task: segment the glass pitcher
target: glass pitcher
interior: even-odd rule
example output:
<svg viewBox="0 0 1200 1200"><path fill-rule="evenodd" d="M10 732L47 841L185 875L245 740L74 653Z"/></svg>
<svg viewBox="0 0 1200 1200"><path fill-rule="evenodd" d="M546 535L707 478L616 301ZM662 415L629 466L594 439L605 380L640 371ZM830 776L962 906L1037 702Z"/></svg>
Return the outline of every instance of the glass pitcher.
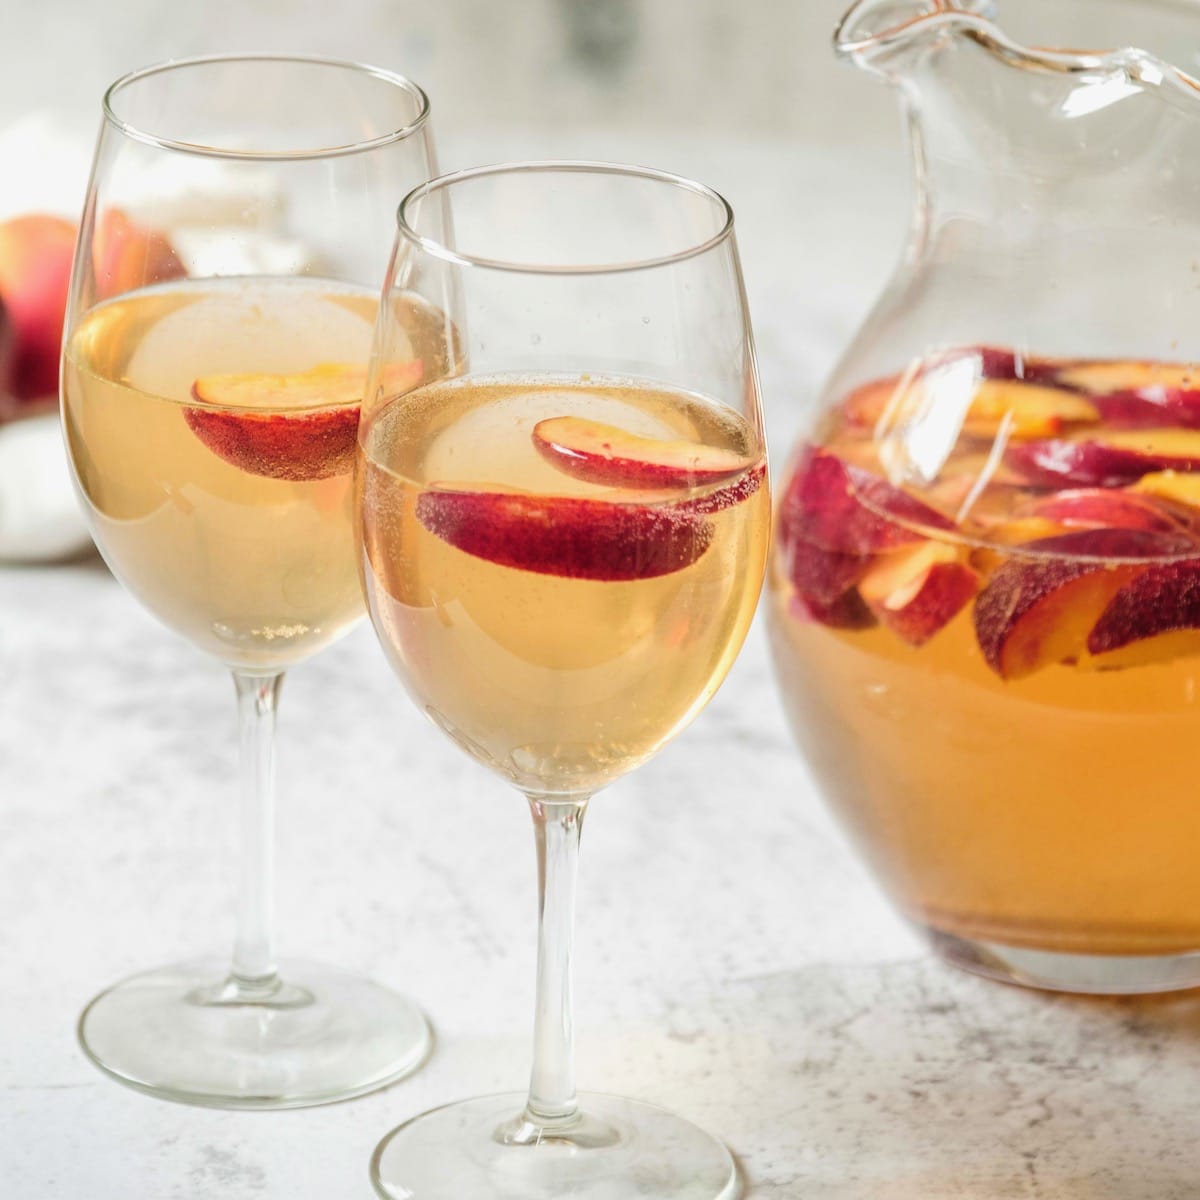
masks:
<svg viewBox="0 0 1200 1200"><path fill-rule="evenodd" d="M955 964L1008 981L1073 991L1142 992L1200 985L1200 792L1195 764L1200 733L1200 83L1200 6L1063 0L986 4L972 0L859 0L835 34L838 53L896 87L906 112L913 157L915 209L906 248L889 285L834 373L790 465L779 507L768 604L775 659L789 715L816 779L898 907Z"/></svg>

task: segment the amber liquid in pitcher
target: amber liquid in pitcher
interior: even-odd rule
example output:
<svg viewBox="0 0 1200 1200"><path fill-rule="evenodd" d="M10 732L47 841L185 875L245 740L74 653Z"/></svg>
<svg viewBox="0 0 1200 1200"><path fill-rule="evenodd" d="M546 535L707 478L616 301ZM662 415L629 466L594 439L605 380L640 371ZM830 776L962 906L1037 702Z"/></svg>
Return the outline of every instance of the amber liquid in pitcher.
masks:
<svg viewBox="0 0 1200 1200"><path fill-rule="evenodd" d="M770 583L770 611L786 705L818 781L906 915L923 927L978 942L1089 955L1162 955L1200 949L1200 810L1193 753L1200 727L1200 373L1164 363L1024 361L990 350L973 354L978 376L965 399L959 374L957 412L935 414L938 385L954 355L857 389L833 410L815 445L803 448L781 503ZM939 438L952 448L933 465L918 462L922 434L949 420L960 423Z"/></svg>

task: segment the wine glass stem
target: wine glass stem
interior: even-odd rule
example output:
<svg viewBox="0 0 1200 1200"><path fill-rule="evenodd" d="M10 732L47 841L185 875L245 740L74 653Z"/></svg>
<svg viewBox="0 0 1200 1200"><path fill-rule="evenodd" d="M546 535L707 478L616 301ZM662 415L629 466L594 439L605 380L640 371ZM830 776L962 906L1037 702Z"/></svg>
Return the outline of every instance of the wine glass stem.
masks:
<svg viewBox="0 0 1200 1200"><path fill-rule="evenodd" d="M274 748L275 720L283 673L270 675L248 674L234 670L233 675L238 699L240 746L241 800L241 855L236 936L232 968L232 981L249 991L271 991L277 984L273 922L275 767Z"/></svg>
<svg viewBox="0 0 1200 1200"><path fill-rule="evenodd" d="M571 964L575 899L580 839L588 798L565 800L528 796L536 835L539 887L539 927L537 989L532 1073L525 1119L542 1128L569 1125L579 1114L575 1088Z"/></svg>

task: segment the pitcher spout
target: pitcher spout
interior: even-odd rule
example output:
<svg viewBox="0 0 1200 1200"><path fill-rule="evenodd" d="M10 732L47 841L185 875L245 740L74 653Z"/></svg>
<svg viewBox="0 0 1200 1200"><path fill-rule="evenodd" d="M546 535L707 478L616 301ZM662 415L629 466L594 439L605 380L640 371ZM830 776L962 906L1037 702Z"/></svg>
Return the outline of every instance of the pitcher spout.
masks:
<svg viewBox="0 0 1200 1200"><path fill-rule="evenodd" d="M839 55L867 68L886 74L889 66L937 38L987 25L992 15L992 0L857 0L841 20L834 34L834 48Z"/></svg>

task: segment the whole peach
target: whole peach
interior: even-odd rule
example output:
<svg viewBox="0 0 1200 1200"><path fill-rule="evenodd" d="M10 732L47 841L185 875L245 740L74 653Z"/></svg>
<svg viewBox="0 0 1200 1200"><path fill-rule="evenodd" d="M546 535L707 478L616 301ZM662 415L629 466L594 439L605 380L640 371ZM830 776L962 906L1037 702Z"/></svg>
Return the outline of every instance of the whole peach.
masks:
<svg viewBox="0 0 1200 1200"><path fill-rule="evenodd" d="M41 214L16 217L0 224L0 298L8 312L14 340L11 393L20 402L57 394L62 331L77 228L68 220Z"/></svg>
<svg viewBox="0 0 1200 1200"><path fill-rule="evenodd" d="M98 218L93 243L93 260L98 298L105 299L148 285L185 277L186 271L169 240L162 233L139 225L119 208L109 208Z"/></svg>

